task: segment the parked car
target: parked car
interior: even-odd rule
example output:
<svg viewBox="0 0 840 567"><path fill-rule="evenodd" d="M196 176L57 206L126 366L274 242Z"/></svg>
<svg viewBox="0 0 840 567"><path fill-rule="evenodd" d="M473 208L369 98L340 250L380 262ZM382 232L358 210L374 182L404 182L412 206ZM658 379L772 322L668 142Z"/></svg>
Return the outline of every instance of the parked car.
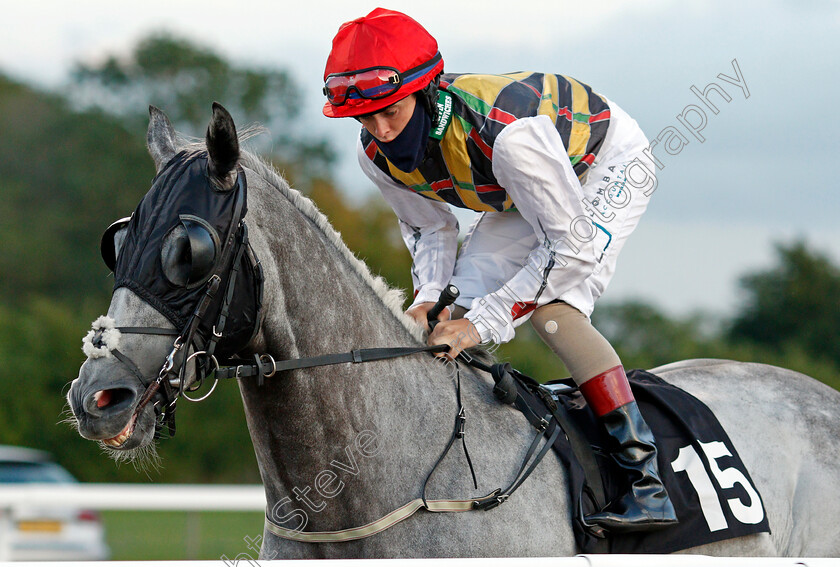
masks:
<svg viewBox="0 0 840 567"><path fill-rule="evenodd" d="M10 520L0 525L11 526L11 532L1 539L9 542L11 560L73 560L77 561L109 559L110 551L105 541L104 529L98 513L92 510L64 508L59 506L47 508L42 507L26 507L14 510ZM0 445L0 484L19 483L77 483L76 479L65 469L53 460L50 454L43 451L19 447Z"/></svg>

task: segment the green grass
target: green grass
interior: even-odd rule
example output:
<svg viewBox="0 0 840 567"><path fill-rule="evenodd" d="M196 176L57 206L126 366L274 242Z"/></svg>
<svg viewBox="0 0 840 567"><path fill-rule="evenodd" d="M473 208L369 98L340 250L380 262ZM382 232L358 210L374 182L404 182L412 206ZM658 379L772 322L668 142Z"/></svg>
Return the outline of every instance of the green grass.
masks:
<svg viewBox="0 0 840 567"><path fill-rule="evenodd" d="M101 514L105 528L107 541L112 553L111 560L207 560L220 559L223 554L232 559L245 552L252 558L257 558L257 553L248 547L244 537L255 538L262 536L264 516L261 512L162 512L106 511Z"/></svg>

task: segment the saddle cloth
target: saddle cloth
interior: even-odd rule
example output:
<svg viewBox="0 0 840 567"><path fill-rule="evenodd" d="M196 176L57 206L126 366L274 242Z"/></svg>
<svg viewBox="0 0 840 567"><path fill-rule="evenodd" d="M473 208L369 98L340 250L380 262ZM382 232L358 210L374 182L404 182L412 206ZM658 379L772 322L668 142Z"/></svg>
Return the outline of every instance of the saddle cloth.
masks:
<svg viewBox="0 0 840 567"><path fill-rule="evenodd" d="M581 518L600 509L592 495L592 479L588 480L568 438L560 434L553 447L569 470L574 532L577 544L584 553L668 553L700 545L770 530L763 503L746 469L730 439L710 409L699 400L681 389L646 371L634 370L627 375L641 411L657 440L659 470L674 505L679 521L677 525L659 531L622 534L607 534L607 538L598 537L588 530ZM606 503L615 500L627 491L629 480L609 455L611 441L569 379L544 384L557 404L557 411L566 413L571 420L571 428L583 433L590 445L599 469ZM530 409L538 415L546 415L549 410L544 400L534 393L534 385L520 379L524 376L515 371L517 388Z"/></svg>

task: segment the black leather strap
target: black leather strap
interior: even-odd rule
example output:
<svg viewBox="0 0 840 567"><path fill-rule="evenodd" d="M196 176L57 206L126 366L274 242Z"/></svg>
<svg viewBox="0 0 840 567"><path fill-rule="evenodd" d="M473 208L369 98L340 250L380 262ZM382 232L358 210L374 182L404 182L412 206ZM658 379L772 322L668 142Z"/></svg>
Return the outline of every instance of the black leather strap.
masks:
<svg viewBox="0 0 840 567"><path fill-rule="evenodd" d="M449 350L450 345L440 345L421 347L372 348L362 349L357 349L350 352L324 355L272 362L256 362L243 359L233 359L225 362L232 365L219 368L216 372L215 376L221 379L234 378L245 378L270 374L274 371L283 371L347 363L361 363L395 358L423 352L430 352L435 353Z"/></svg>
<svg viewBox="0 0 840 567"><path fill-rule="evenodd" d="M143 375L139 369L130 358L125 355L115 348L112 348L110 352L129 369L144 387L148 386L149 382Z"/></svg>
<svg viewBox="0 0 840 567"><path fill-rule="evenodd" d="M461 438L464 452L472 477L474 484L474 488L478 490L477 480L473 464L468 451L466 443L465 429L466 421L466 413L461 398L460 371L456 362L457 383L456 394L458 409L458 415L456 419L456 423L455 438Z"/></svg>
<svg viewBox="0 0 840 567"><path fill-rule="evenodd" d="M430 480L436 471L438 467L444 459L457 439L461 437L465 454L475 487L477 489L477 480L473 465L467 449L465 438L465 429L466 415L461 399L460 370L456 365L456 396L458 412L456 418L454 431L446 447L433 466L424 481L422 488L421 497L425 507L429 507L426 497L427 487Z"/></svg>
<svg viewBox="0 0 840 567"><path fill-rule="evenodd" d="M173 328L140 327L116 327L121 333L130 334L144 334L159 335L176 336L181 335L179 331Z"/></svg>
<svg viewBox="0 0 840 567"><path fill-rule="evenodd" d="M237 235L237 243L236 252L232 260L226 291L222 298L222 304L215 324L209 337L205 350L208 357L213 356L218 343L223 337L226 324L236 287L239 271L241 259L248 245L247 234L247 228L244 223L240 223L240 229Z"/></svg>
<svg viewBox="0 0 840 567"><path fill-rule="evenodd" d="M564 407L551 400L552 404L547 404L552 415L557 421L565 433L573 452L584 472L587 486L591 492L591 496L600 510L606 505L606 497L601 475L600 467L595 459L595 455L591 445L582 430L572 419ZM544 388L540 388L541 397L544 399L551 396Z"/></svg>
<svg viewBox="0 0 840 567"><path fill-rule="evenodd" d="M532 459L544 433L541 429L535 436L517 473L510 485L504 490L498 489L493 497L480 500L475 503L475 508L486 511L494 508L505 502L531 474L543 459L562 430L549 414L544 419L549 425L547 434L548 438L539 453Z"/></svg>
<svg viewBox="0 0 840 567"><path fill-rule="evenodd" d="M558 436L562 432L562 428L557 425L555 421L549 427L550 434L546 442L532 462L529 468L519 477L515 481L510 487L502 493L508 496L511 494L526 480L535 469L553 445ZM530 456L529 454L526 458L526 462Z"/></svg>

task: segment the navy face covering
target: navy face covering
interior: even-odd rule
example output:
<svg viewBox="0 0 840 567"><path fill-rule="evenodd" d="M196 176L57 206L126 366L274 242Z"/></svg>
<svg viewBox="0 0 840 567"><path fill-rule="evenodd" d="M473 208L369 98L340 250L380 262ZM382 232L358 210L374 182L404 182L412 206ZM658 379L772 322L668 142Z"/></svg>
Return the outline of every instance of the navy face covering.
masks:
<svg viewBox="0 0 840 567"><path fill-rule="evenodd" d="M377 145L389 161L402 171L407 172L415 171L424 158L428 136L431 130L431 119L421 103L417 100L413 115L401 133L391 142L383 142L377 141Z"/></svg>

